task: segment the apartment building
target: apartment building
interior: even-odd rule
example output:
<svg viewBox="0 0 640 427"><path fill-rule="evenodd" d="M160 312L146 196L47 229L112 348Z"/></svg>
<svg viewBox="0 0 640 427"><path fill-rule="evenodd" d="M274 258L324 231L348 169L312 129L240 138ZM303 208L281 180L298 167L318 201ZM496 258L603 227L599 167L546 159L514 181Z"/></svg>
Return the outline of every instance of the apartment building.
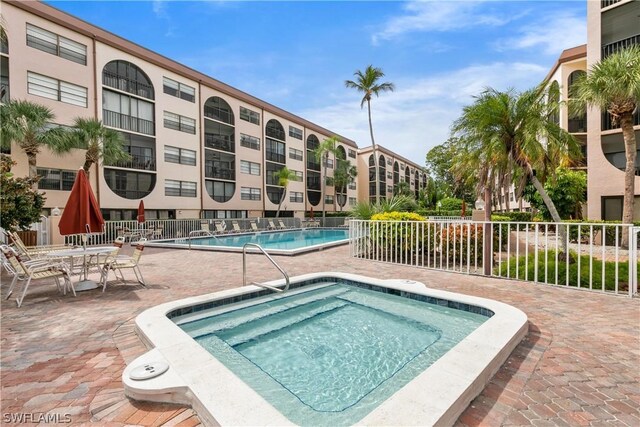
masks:
<svg viewBox="0 0 640 427"><path fill-rule="evenodd" d="M619 126L614 126L609 114L596 109L588 109L586 125L588 184L588 217L592 219L621 220L624 186L625 153L623 137ZM631 0L587 1L587 39L586 66L590 67L597 62L620 49L635 44L640 44L640 2ZM634 220L640 220L640 157L636 162ZM634 126L636 141L640 141L640 109L634 114Z"/></svg>
<svg viewBox="0 0 640 427"><path fill-rule="evenodd" d="M372 146L359 149L357 153L358 163L358 175L357 179L358 199L364 201L368 200L375 201L376 197L376 182L378 186L378 194L383 198L388 198L392 196L396 187L402 182L407 182L410 190L417 198L419 191L427 186L427 175L424 168L384 147L376 144L377 163L378 169L376 175L376 164L374 160Z"/></svg>
<svg viewBox="0 0 640 427"><path fill-rule="evenodd" d="M1 12L7 35L0 54L1 66L2 101L24 99L49 107L55 114L54 125L70 126L75 117L93 117L122 133L131 161L95 165L90 173L90 180L106 219L134 219L139 201L144 200L147 218L237 218L273 215L278 208L283 190L273 176L285 166L295 174L282 205L281 215L302 217L308 211L322 209L322 173L326 169L328 175L324 204L327 211L342 210L357 202L359 182L354 181L336 188L332 179L336 167L342 161L358 165L358 147L354 141L339 135L338 156L331 155L319 162L313 152L322 141L336 134L331 131L43 3L3 0ZM44 149L37 157L40 189L46 191L46 209L64 208L78 168L84 164L85 151L79 149L60 157ZM388 169L401 167L415 191L427 181L419 167L385 149L385 158L394 159ZM27 175L26 155L14 144L9 153L18 163L13 172L20 176ZM384 184L395 182L393 176Z"/></svg>

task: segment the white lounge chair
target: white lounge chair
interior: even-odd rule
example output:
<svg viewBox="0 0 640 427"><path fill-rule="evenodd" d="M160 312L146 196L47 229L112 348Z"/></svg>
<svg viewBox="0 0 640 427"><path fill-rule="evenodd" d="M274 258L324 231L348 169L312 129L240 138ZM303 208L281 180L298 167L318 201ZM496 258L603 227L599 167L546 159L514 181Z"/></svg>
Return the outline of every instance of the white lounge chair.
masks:
<svg viewBox="0 0 640 427"><path fill-rule="evenodd" d="M238 223L235 221L232 222L233 232L237 233L241 233L243 231L240 227Z"/></svg>
<svg viewBox="0 0 640 427"><path fill-rule="evenodd" d="M132 269L136 276L137 281L141 284L146 287L142 273L139 267L139 262L147 239L143 238L138 241L131 257L126 257L118 256L117 253L109 255L102 266L101 275L101 279L103 287L103 293L106 288L109 271L113 270L118 280L117 274L115 272L117 269L121 276L119 280L125 281L122 271L124 269Z"/></svg>

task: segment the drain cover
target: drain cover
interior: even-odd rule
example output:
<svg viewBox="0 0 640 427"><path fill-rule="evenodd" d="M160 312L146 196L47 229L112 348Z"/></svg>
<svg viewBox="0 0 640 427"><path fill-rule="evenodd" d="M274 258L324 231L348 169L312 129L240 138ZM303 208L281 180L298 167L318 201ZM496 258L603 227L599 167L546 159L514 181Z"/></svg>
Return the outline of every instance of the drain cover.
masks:
<svg viewBox="0 0 640 427"><path fill-rule="evenodd" d="M169 369L169 365L164 362L153 362L146 364L135 367L130 373L129 375L132 380L145 380L157 377L165 372Z"/></svg>

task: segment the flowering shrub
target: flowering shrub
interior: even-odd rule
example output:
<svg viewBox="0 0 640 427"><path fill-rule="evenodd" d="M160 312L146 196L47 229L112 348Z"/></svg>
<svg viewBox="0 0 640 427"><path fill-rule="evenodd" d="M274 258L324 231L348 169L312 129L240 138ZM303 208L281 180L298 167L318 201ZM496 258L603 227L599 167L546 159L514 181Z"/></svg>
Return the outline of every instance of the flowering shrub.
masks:
<svg viewBox="0 0 640 427"><path fill-rule="evenodd" d="M441 253L451 261L455 263L466 261L468 252L470 256L470 262L481 261L483 254L483 224L458 223L458 224L453 223L443 230L440 236L442 244Z"/></svg>
<svg viewBox="0 0 640 427"><path fill-rule="evenodd" d="M415 213L407 212L389 212L372 215L371 219L370 230L370 236L383 257L397 256L402 260L409 261L408 257L413 256L414 251L418 248L422 246L421 233L416 231L426 222L422 216Z"/></svg>

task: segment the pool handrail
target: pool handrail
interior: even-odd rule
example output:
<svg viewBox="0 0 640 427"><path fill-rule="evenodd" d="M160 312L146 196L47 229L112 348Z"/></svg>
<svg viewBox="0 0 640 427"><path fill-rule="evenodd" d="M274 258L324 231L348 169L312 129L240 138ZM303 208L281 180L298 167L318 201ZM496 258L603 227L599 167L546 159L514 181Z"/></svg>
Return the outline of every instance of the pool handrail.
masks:
<svg viewBox="0 0 640 427"><path fill-rule="evenodd" d="M243 245L243 286L247 286L246 273L246 256L247 252L246 250L248 246L254 247L264 254L267 258L283 275L285 279L285 286L283 289L256 282L252 282L251 284L268 289L272 290L276 292L281 293L285 292L289 289L290 281L289 275L287 273L261 246L255 243L248 242Z"/></svg>
<svg viewBox="0 0 640 427"><path fill-rule="evenodd" d="M202 230L194 230L190 232L189 233L188 237L189 251L191 248L191 242L192 236L199 235L203 235L209 237L213 237L217 238L217 236L216 236L210 232L211 231L200 229Z"/></svg>

